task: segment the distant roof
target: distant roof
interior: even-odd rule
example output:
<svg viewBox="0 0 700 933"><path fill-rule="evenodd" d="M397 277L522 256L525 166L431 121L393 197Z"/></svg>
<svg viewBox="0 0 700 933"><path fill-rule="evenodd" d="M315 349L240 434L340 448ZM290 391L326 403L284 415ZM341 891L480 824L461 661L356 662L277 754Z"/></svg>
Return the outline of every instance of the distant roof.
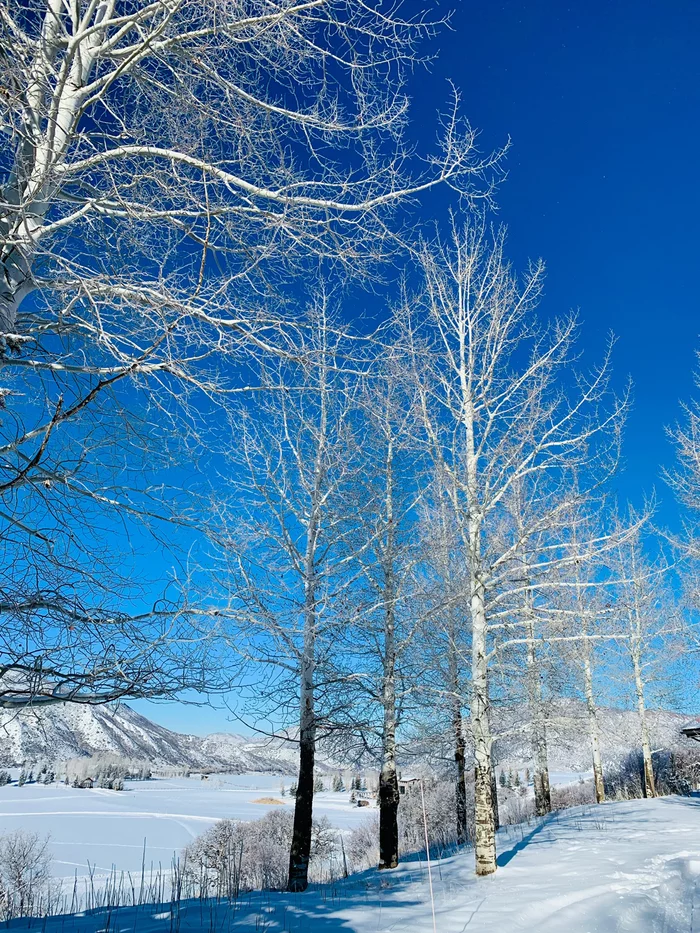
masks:
<svg viewBox="0 0 700 933"><path fill-rule="evenodd" d="M700 721L689 723L689 724L681 728L681 733L687 737L700 742Z"/></svg>

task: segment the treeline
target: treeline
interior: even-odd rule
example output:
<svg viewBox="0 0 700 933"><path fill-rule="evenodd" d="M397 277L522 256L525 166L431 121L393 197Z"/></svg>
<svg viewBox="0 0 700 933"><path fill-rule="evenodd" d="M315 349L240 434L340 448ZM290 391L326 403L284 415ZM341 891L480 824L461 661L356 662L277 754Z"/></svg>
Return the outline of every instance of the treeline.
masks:
<svg viewBox="0 0 700 933"><path fill-rule="evenodd" d="M689 616L691 569L652 526L653 507L635 513L612 494L628 400L612 392L609 349L586 371L577 367L577 327L572 318L545 323L536 316L543 270L536 265L518 279L505 258L505 239L476 218L466 218L444 238L437 233L420 251L420 276L376 335L356 335L324 293L308 311L290 357L269 362L261 373L263 391L232 406L235 442L220 451L230 462L228 495L214 522L219 581L228 595L221 622L242 657L251 697L247 713L298 726L300 762L290 884L304 886L309 855L316 744L374 756L380 767L380 868L393 868L399 858L397 742L418 737L428 755L452 749L458 841L473 838L479 874L496 871L495 717L529 738L536 814L551 810L547 736L562 715L557 699L577 699L583 704L597 801L606 796L598 708L601 698L634 705L646 796L656 795L647 705L669 690L695 637ZM467 772L474 769L473 801L467 799Z"/></svg>

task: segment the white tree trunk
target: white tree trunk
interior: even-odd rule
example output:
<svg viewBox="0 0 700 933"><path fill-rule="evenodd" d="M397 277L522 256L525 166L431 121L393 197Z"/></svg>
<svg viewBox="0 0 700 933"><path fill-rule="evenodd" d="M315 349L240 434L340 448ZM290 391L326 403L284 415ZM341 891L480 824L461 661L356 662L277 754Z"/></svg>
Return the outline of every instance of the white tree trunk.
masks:
<svg viewBox="0 0 700 933"><path fill-rule="evenodd" d="M639 652L635 650L633 657L636 693L642 743L644 779L644 795L648 798L656 798L656 792L651 749L646 712L643 680Z"/></svg>
<svg viewBox="0 0 700 933"><path fill-rule="evenodd" d="M603 772L600 748L600 737L593 686L592 668L590 658L590 649L588 640L584 638L584 678L590 738L591 742L595 790L597 803L602 803L605 799Z"/></svg>
<svg viewBox="0 0 700 933"><path fill-rule="evenodd" d="M492 773L491 750L492 740L490 731L487 666L486 618L483 586L476 580L471 599L472 633L472 672L471 723L474 749L475 775L474 797L475 801L475 854L477 875L486 875L496 871L495 826L492 793Z"/></svg>
<svg viewBox="0 0 700 933"><path fill-rule="evenodd" d="M548 761L546 726L542 696L542 686L534 640L534 626L530 618L527 629L527 668L528 694L532 732L532 752L534 764L534 789L536 814L541 817L552 811Z"/></svg>

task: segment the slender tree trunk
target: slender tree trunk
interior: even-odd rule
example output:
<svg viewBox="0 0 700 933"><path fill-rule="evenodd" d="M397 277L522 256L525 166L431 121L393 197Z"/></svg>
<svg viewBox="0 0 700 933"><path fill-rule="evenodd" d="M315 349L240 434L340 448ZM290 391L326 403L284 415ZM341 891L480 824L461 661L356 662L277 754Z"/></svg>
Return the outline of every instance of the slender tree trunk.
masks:
<svg viewBox="0 0 700 933"><path fill-rule="evenodd" d="M595 790L597 803L604 803L605 797L602 763L600 749L600 739L593 685L592 668L590 658L590 650L588 642L584 637L585 652L584 665L584 673L585 689L592 754Z"/></svg>
<svg viewBox="0 0 700 933"><path fill-rule="evenodd" d="M300 706L300 760L289 867L288 890L295 892L304 891L308 886L308 873L311 847L316 729L314 699L316 616L316 598L313 565L314 545L309 545L310 556L307 560L303 654L301 662Z"/></svg>
<svg viewBox="0 0 700 933"><path fill-rule="evenodd" d="M643 681L639 656L635 651L633 658L637 704L641 730L643 762L644 785L643 789L645 798L656 798L656 792L651 749L647 724Z"/></svg>
<svg viewBox="0 0 700 933"><path fill-rule="evenodd" d="M380 824L379 829L379 870L397 868L399 858L398 847L398 808L400 799L396 763L396 696L395 685L396 651L395 616L396 584L394 570L395 536L393 506L393 444L390 438L387 448L386 467L386 548L383 561L384 591L384 623L383 702L384 712L383 735L383 755L379 781Z"/></svg>
<svg viewBox="0 0 700 933"><path fill-rule="evenodd" d="M395 745L395 732L396 728L395 711L386 705L385 710L383 760L379 780L379 799L380 811L379 844L380 853L379 870L397 868L399 858L398 847L398 808L400 799L396 764Z"/></svg>
<svg viewBox="0 0 700 933"><path fill-rule="evenodd" d="M383 698L384 710L383 739L383 757L379 780L379 797L380 815L379 838L379 870L397 867L399 858L398 849L398 821L399 791L396 761L396 706L395 683L395 637L393 597L392 604L387 606L385 626L385 656Z"/></svg>
<svg viewBox="0 0 700 933"><path fill-rule="evenodd" d="M471 602L472 628L472 687L471 720L474 747L475 777L474 793L475 799L475 854L477 875L492 874L496 869L496 856L494 814L492 791L491 737L490 732L487 663L486 619L483 587L477 579L473 587Z"/></svg>
<svg viewBox="0 0 700 933"><path fill-rule="evenodd" d="M457 833L457 841L459 845L464 845L468 839L465 754L465 744L463 727L462 708L458 677L458 662L452 627L450 632L449 659L449 667L451 704L452 710L452 726L454 739L455 781L455 798Z"/></svg>
<svg viewBox="0 0 700 933"><path fill-rule="evenodd" d="M456 627L450 610L449 640L448 647L448 685L451 708L451 716L454 744L455 778L455 808L457 831L457 841L459 845L464 845L468 840L468 828L465 757L465 745L461 694L459 676L459 661L456 642Z"/></svg>
<svg viewBox="0 0 700 933"><path fill-rule="evenodd" d="M494 760L492 755L490 759L490 770L491 792L494 826L494 831L498 831L500 828L500 822L496 774L496 770Z"/></svg>
<svg viewBox="0 0 700 933"><path fill-rule="evenodd" d="M552 808L548 764L548 756L546 726L542 697L542 687L534 640L534 624L530 618L527 628L527 673L530 714L532 729L532 753L534 764L534 790L536 815L543 816L550 813Z"/></svg>

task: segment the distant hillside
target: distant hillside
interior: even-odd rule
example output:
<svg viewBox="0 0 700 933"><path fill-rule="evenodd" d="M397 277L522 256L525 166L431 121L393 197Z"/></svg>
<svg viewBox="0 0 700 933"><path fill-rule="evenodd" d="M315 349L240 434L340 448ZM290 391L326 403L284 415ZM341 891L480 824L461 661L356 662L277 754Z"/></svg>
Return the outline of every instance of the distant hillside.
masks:
<svg viewBox="0 0 700 933"><path fill-rule="evenodd" d="M564 771L587 771L592 767L587 712L584 703L573 701L557 701L548 709L548 741L550 769ZM601 752L605 764L617 764L629 751L640 747L641 740L638 714L634 711L602 707L597 711L601 737ZM691 746L690 741L681 735L680 729L695 717L665 710L649 710L647 715L653 749L671 749ZM527 763L531 758L527 724L511 714L499 724L499 731L507 733L495 741L495 753L498 761L506 763Z"/></svg>
<svg viewBox="0 0 700 933"><path fill-rule="evenodd" d="M105 751L148 762L156 766L179 766L215 769L231 773L260 772L296 774L299 751L295 742L282 739L252 738L230 733L216 733L203 737L177 733L158 725L124 705L113 707L90 707L71 704L61 704L20 712L0 711L0 766L5 767L46 760L59 761ZM577 701L558 701L549 708L548 735L550 769L563 771L586 771L590 769L591 754L585 706ZM495 758L500 765L525 767L531 760L526 709L505 715L494 710ZM616 763L639 744L639 724L636 712L603 708L598 711L601 732L603 758L606 763ZM649 716L653 747L671 749L690 745L679 730L693 717L663 710L651 710ZM421 762L429 767L452 766L451 738L446 734L441 741L413 741L403 748L402 763L407 766ZM322 772L345 766L337 751L329 758L321 748L316 765ZM365 766L371 766L370 760L363 755Z"/></svg>
<svg viewBox="0 0 700 933"><path fill-rule="evenodd" d="M277 739L253 738L219 732L205 737L177 733L156 724L122 704L116 707L90 707L68 703L17 712L0 710L0 765L7 767L46 759L56 761L108 751L130 758L145 760L156 766L168 765L220 769L234 774L252 771L294 773L297 766L297 748L295 743Z"/></svg>

